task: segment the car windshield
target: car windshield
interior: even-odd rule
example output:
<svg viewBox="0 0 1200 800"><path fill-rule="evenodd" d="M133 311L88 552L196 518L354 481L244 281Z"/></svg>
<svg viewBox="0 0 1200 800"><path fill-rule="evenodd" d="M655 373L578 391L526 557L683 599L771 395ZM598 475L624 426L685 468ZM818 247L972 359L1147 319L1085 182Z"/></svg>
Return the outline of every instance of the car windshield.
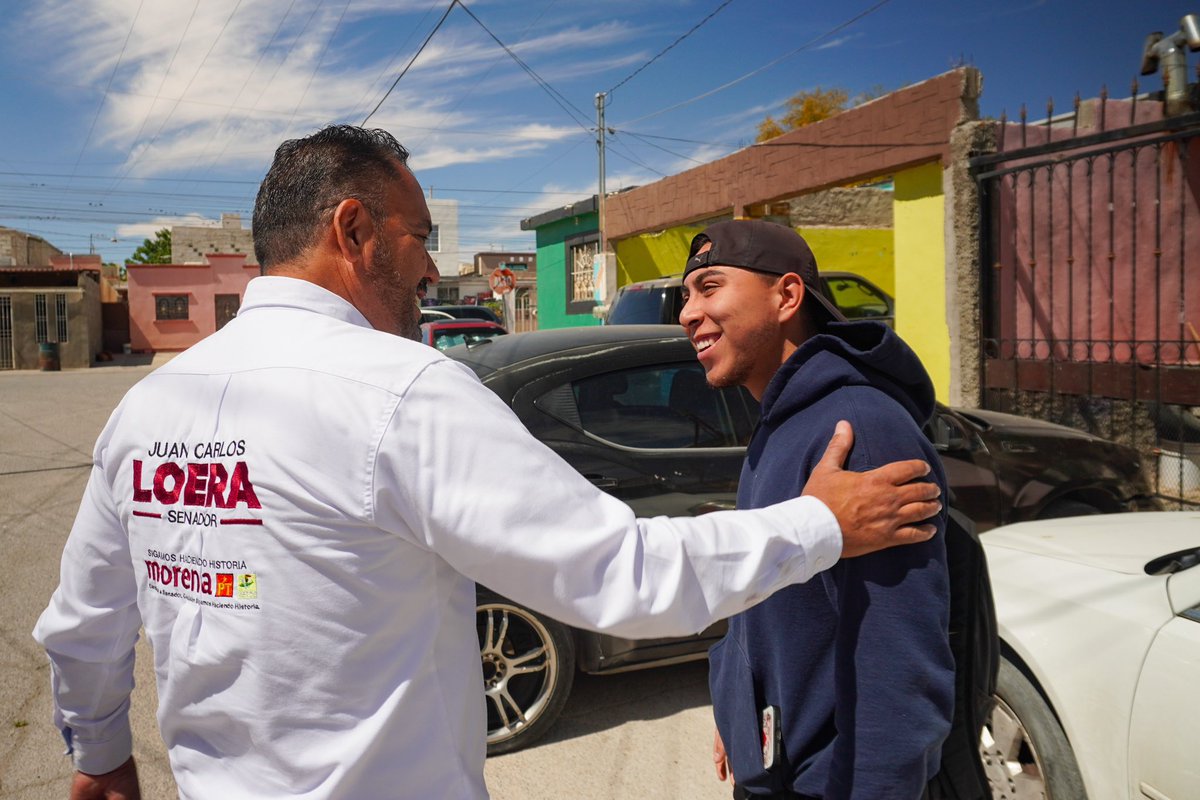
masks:
<svg viewBox="0 0 1200 800"><path fill-rule="evenodd" d="M444 350L457 345L468 344L473 344L490 339L498 335L503 335L505 331L493 328L458 328L438 331L434 331L434 344L437 349Z"/></svg>
<svg viewBox="0 0 1200 800"><path fill-rule="evenodd" d="M608 320L608 324L656 324L664 322L664 308L668 295L668 289L648 287L627 287L614 305L612 314Z"/></svg>
<svg viewBox="0 0 1200 800"><path fill-rule="evenodd" d="M848 319L856 319L888 316L888 300L868 284L853 278L839 277L828 280L828 288L834 302Z"/></svg>

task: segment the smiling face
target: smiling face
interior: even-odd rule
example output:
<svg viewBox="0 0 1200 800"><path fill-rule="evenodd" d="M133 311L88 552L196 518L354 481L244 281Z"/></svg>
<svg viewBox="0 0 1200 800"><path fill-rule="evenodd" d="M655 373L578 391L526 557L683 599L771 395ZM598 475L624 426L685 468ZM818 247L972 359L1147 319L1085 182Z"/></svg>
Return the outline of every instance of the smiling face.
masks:
<svg viewBox="0 0 1200 800"><path fill-rule="evenodd" d="M769 275L737 267L713 266L700 268L687 275L684 282L685 303L680 315L680 322L697 352L697 358L705 370L709 384L715 388L743 385L758 399L790 350L780 315L782 276Z"/></svg>

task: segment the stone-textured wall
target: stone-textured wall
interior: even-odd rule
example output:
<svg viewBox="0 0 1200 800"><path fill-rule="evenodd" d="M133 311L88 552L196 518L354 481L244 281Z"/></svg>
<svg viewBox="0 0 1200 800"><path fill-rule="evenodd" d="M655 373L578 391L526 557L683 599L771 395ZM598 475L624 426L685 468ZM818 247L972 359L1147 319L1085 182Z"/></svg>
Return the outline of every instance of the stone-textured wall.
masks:
<svg viewBox="0 0 1200 800"><path fill-rule="evenodd" d="M222 218L222 227L173 226L171 230L172 239L171 260L172 264L201 264L208 263L207 255L212 254L245 254L247 264L257 264L253 243L252 232L241 227L240 216L233 214L224 214Z"/></svg>
<svg viewBox="0 0 1200 800"><path fill-rule="evenodd" d="M893 223L892 192L885 189L866 187L847 188L837 187L825 191L808 194L789 201L789 220L785 223L797 227L854 227L884 229L891 228Z"/></svg>
<svg viewBox="0 0 1200 800"><path fill-rule="evenodd" d="M946 318L949 329L951 371L948 404L960 406L978 406L982 403L980 346L982 265L980 255L981 210L977 185L970 171L968 160L971 156L995 151L998 126L990 122L973 122L958 127L952 132L950 144L951 158L942 177L947 211L946 230Z"/></svg>

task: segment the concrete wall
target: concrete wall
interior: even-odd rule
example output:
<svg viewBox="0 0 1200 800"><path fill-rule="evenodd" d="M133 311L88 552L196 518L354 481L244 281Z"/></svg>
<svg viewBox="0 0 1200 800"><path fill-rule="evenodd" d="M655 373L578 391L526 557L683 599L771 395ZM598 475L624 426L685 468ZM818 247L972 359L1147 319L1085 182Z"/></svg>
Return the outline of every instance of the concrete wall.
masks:
<svg viewBox="0 0 1200 800"><path fill-rule="evenodd" d="M249 281L258 274L258 265L245 263L243 255L226 255L208 254L209 264L129 265L128 274L131 348L136 351L176 351L185 349L216 330L215 294L235 294L242 297ZM189 317L185 320L156 320L155 296L160 295L175 295L186 294L189 299Z"/></svg>
<svg viewBox="0 0 1200 800"><path fill-rule="evenodd" d="M0 266L25 265L42 266L51 264L51 256L61 255L62 251L40 237L10 228L0 227Z"/></svg>

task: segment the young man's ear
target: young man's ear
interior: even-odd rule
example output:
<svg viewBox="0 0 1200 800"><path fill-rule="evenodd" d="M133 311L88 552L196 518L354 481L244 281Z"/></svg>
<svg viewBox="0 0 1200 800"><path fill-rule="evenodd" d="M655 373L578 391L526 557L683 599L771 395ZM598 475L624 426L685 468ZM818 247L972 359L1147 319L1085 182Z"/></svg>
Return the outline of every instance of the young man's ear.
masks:
<svg viewBox="0 0 1200 800"><path fill-rule="evenodd" d="M788 273L780 277L777 285L779 296L779 307L780 321L785 322L795 317L800 311L806 289L801 278L796 273Z"/></svg>

